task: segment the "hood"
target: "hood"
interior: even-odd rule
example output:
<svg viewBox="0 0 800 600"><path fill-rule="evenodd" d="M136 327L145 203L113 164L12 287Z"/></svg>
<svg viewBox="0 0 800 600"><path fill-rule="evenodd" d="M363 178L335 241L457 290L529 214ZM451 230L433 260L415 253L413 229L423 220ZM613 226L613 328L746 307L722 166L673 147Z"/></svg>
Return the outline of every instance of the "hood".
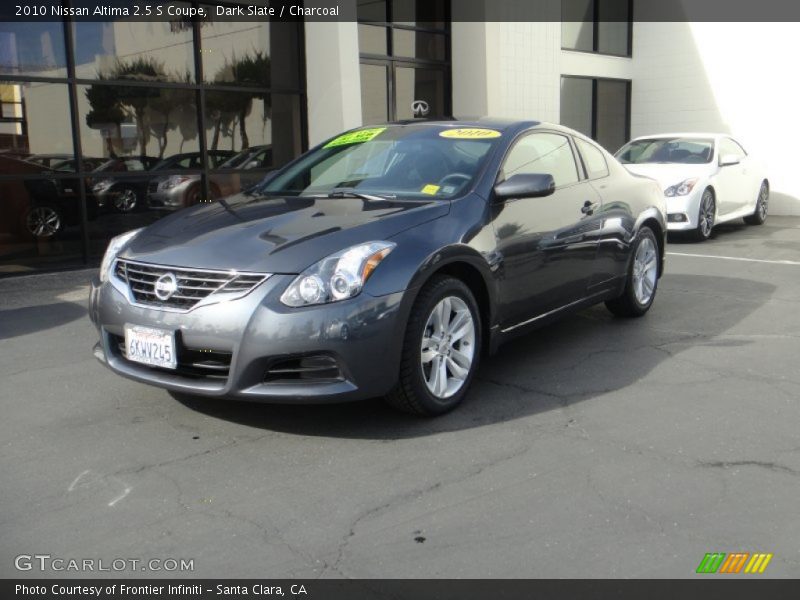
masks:
<svg viewBox="0 0 800 600"><path fill-rule="evenodd" d="M659 182L662 191L689 178L703 178L708 176L712 173L714 168L713 163L703 164L648 163L642 164L622 164L628 171L635 174L649 177Z"/></svg>
<svg viewBox="0 0 800 600"><path fill-rule="evenodd" d="M347 198L254 197L247 194L238 194L213 203L195 206L164 218L143 230L121 254L123 258L179 267L281 273L298 273L326 256L350 246L373 240L385 240L405 230L445 215L449 210L449 202L432 200L408 201L375 201Z"/></svg>

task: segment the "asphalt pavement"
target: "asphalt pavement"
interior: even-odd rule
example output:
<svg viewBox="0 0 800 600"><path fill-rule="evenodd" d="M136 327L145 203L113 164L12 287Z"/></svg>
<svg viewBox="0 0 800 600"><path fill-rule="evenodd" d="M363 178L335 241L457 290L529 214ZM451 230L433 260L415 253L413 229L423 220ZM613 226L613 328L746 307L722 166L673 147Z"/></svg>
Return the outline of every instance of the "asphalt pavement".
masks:
<svg viewBox="0 0 800 600"><path fill-rule="evenodd" d="M0 577L87 577L92 572L15 570L15 556L40 554L66 559L192 559L193 572L129 571L95 574L152 577L357 577L361 578L518 577L691 577L706 552L767 552L775 555L762 577L800 577L800 363L800 218L771 216L764 227L723 226L708 243L672 242L655 305L643 320L618 320L598 305L510 344L483 364L467 402L453 413L430 421L399 414L377 401L325 406L270 406L195 399L178 401L165 392L118 377L95 361L90 350L98 337L86 314L88 271L0 279Z"/></svg>

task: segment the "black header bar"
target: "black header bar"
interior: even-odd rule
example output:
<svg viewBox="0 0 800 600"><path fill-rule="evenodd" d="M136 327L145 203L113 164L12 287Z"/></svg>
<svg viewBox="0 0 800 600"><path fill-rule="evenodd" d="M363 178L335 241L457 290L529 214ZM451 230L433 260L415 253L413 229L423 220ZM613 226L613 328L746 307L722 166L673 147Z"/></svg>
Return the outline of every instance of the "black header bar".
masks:
<svg viewBox="0 0 800 600"><path fill-rule="evenodd" d="M66 17L80 21L108 21L112 20L145 21L207 20L222 21L261 21L266 20L291 21L352 22L358 20L356 0L254 0L215 2L144 0L3 0L0 4L0 21L56 21ZM791 0L632 0L633 20L637 22L800 22L800 2ZM457 22L556 22L585 8L585 1L563 0L451 0L450 7L451 20ZM393 16L395 22L439 22L443 15L442 0L430 0L429 2L399 3ZM607 20L615 20L614 11L610 11ZM627 19L627 11L621 11L620 19ZM404 7L410 7L407 15L402 14Z"/></svg>

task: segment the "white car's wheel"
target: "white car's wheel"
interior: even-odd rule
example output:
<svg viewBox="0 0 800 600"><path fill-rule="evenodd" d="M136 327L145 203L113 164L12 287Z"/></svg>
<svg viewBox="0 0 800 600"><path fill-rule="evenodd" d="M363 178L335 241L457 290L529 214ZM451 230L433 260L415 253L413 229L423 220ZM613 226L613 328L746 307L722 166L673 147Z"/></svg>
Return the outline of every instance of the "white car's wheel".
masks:
<svg viewBox="0 0 800 600"><path fill-rule="evenodd" d="M769 185L767 181L763 181L761 185L753 214L744 218L744 220L747 224L754 225L760 225L764 223L767 217L769 197Z"/></svg>
<svg viewBox="0 0 800 600"><path fill-rule="evenodd" d="M710 188L706 188L701 198L698 214L698 224L693 233L694 238L698 241L704 241L710 238L716 219L716 203L714 193Z"/></svg>

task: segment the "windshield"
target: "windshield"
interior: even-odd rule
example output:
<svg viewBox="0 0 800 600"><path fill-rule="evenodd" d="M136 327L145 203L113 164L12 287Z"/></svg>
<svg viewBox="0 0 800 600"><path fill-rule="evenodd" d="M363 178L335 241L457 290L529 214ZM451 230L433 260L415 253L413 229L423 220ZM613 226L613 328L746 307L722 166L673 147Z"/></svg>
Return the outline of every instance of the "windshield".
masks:
<svg viewBox="0 0 800 600"><path fill-rule="evenodd" d="M414 124L363 129L343 134L305 156L300 161L261 185L256 192L307 196L328 195L340 189L381 196L429 197L452 198L466 191L480 170L490 150L502 135L499 131L483 128L449 128L438 125Z"/></svg>
<svg viewBox="0 0 800 600"><path fill-rule="evenodd" d="M617 152L616 156L621 163L628 164L663 163L688 164L697 164L710 163L713 156L714 141L710 139L682 138L664 138L642 139L630 142Z"/></svg>

